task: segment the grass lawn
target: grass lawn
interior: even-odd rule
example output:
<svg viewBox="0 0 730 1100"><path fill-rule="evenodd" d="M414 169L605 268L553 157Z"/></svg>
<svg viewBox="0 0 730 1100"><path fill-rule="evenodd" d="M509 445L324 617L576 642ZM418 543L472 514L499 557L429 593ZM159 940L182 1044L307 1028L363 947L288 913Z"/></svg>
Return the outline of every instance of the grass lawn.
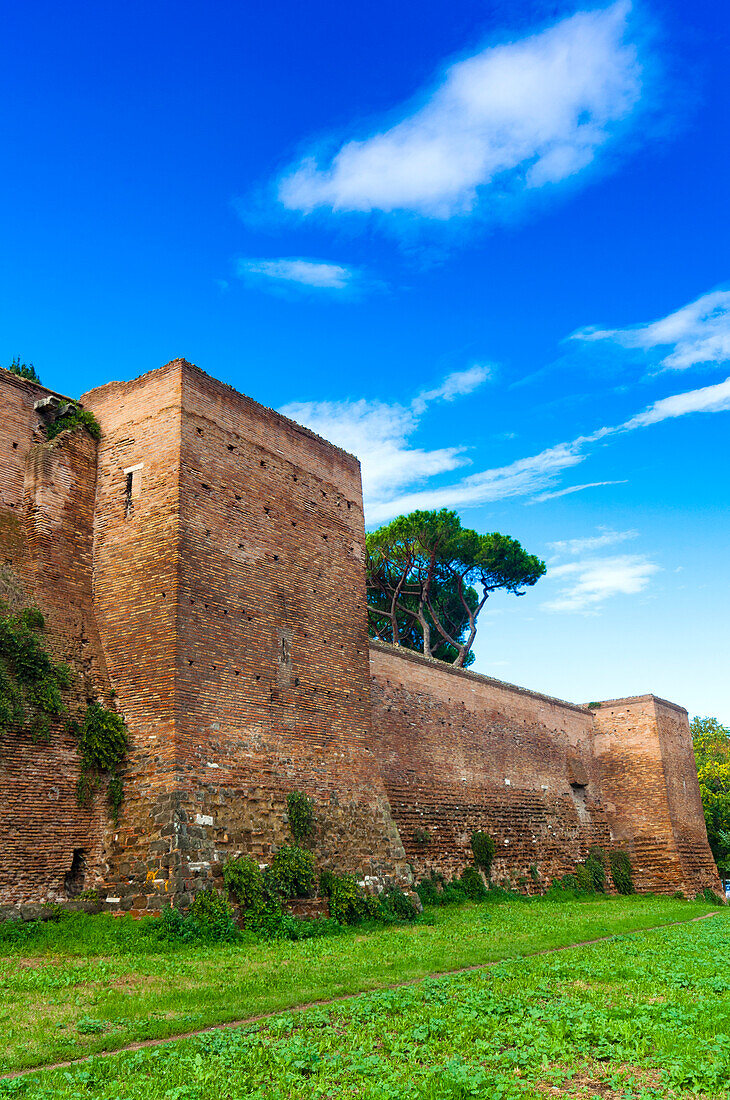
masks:
<svg viewBox="0 0 730 1100"><path fill-rule="evenodd" d="M346 1003L280 1015L257 1025L212 1033L149 1050L120 1054L68 1069L0 1083L0 1094L24 1096L31 1100L96 1100L309 1100L316 1097L433 1100L574 1097L628 1098L727 1097L730 1080L730 979L724 975L730 944L730 915L724 911L709 920L540 957L506 960L487 970L427 981L408 988L376 992ZM443 936L447 925L496 938L515 915L514 910L484 907L451 915L431 932ZM594 904L570 906L576 920L609 921L619 913Z"/></svg>
<svg viewBox="0 0 730 1100"><path fill-rule="evenodd" d="M90 1052L114 1049L136 1040L169 1035L352 992L372 990L432 973L525 954L586 939L690 918L711 910L705 903L653 897L595 898L580 901L485 904L430 910L417 924L364 931L348 929L338 936L294 942L250 942L207 946L160 943L149 932L149 923L122 918L83 916L41 925L17 942L0 943L0 1066L3 1071L72 1058ZM724 914L681 933L687 945L720 933L709 925L728 928ZM81 1093L120 1098L147 1095L183 1099L189 1093L139 1092L141 1075L133 1092L119 1084L106 1091ZM426 990L384 995L373 1011L382 1024L383 1005L419 1003ZM492 986L493 969L475 985L454 983L427 987L445 989L450 1003L459 991ZM196 1057L218 1043L234 1052L241 1037L219 1036L195 1047ZM168 1051L142 1055L152 1067L171 1056ZM358 1017L359 1009L353 1007L320 1018ZM0 1085L0 1096L6 1088L32 1089L31 1080ZM75 1082L77 1073L97 1074L89 1068L68 1071ZM274 1034L270 1028L246 1035ZM191 1091L191 1098L209 1094ZM54 1088L63 1086L63 1073ZM544 967L563 965L555 960ZM230 1095L222 1090L209 1095Z"/></svg>

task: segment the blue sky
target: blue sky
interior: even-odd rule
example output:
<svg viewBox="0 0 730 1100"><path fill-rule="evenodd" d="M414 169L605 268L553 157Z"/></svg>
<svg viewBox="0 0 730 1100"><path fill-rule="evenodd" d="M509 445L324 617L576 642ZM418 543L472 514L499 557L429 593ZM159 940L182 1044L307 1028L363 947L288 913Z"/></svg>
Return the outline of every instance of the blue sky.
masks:
<svg viewBox="0 0 730 1100"><path fill-rule="evenodd" d="M492 598L477 638L477 670L580 702L650 691L730 723L728 657L728 431L730 404L729 31L718 5L710 0L624 0L592 7L571 3L429 0L348 5L320 0L259 3L55 4L30 1L5 12L2 52L2 132L0 312L4 364L16 355L34 362L47 386L75 395L104 381L135 376L181 354L264 403L284 410L361 456L370 524L415 507L455 506L468 526L511 534L548 561L548 575L523 597Z"/></svg>

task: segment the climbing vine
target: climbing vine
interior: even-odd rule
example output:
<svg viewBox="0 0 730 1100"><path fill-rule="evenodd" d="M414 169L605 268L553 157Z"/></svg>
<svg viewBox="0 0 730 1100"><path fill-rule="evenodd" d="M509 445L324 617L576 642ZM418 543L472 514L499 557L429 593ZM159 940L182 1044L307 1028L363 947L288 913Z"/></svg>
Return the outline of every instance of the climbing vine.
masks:
<svg viewBox="0 0 730 1100"><path fill-rule="evenodd" d="M27 607L14 614L5 602L0 601L0 733L29 733L36 743L49 741L52 721L65 719L66 730L76 736L82 764L76 793L80 805L88 805L104 774L109 775L108 792L113 817L115 821L123 798L123 789L120 770L128 745L126 729L122 717L95 700L89 703L85 710L72 717L62 694L72 686L72 672L68 666L54 660L44 644L45 619L39 608Z"/></svg>
<svg viewBox="0 0 730 1100"><path fill-rule="evenodd" d="M314 828L314 813L312 801L304 794L298 791L292 791L287 794L287 809L290 828L295 841L299 842L312 835Z"/></svg>

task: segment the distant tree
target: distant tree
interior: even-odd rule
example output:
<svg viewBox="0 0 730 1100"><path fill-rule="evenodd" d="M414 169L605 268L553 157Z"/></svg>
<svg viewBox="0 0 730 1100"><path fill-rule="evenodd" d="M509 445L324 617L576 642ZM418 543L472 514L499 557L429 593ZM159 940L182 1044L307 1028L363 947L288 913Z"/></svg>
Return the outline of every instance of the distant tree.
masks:
<svg viewBox="0 0 730 1100"><path fill-rule="evenodd" d="M40 383L40 379L32 364L21 363L19 358L14 358L11 363L6 369L22 378L38 383Z"/></svg>
<svg viewBox="0 0 730 1100"><path fill-rule="evenodd" d="M710 846L721 877L730 879L730 728L721 725L715 717L694 717L690 725L697 767L700 790Z"/></svg>
<svg viewBox="0 0 730 1100"><path fill-rule="evenodd" d="M468 664L476 633L478 616L492 592L502 589L519 596L545 573L545 564L537 557L527 554L517 540L497 533L483 534L463 528L456 512L444 509L438 511L417 511L398 518L367 536L367 582L370 628L371 635L394 644L422 650L425 655L449 660L458 668Z"/></svg>

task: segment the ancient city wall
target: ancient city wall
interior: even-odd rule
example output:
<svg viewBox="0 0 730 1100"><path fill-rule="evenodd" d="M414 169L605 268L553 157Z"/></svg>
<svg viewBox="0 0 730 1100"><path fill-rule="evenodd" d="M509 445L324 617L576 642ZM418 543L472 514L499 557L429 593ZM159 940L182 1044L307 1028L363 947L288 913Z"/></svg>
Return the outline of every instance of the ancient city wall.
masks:
<svg viewBox="0 0 730 1100"><path fill-rule="evenodd" d="M686 710L652 696L605 702L592 710L565 703L376 642L371 642L374 743L394 815L409 857L417 873L435 869L447 873L461 869L470 858L470 832L482 828L497 840L496 875L534 881L534 867L543 881L573 870L592 844L626 850L632 858L637 888L668 893L678 889L689 895L708 887L720 893L718 876L707 841ZM425 829L431 842L418 839Z"/></svg>
<svg viewBox="0 0 730 1100"><path fill-rule="evenodd" d="M91 582L92 539L96 478L96 443L84 430L66 432L47 442L33 404L51 391L0 370L0 397L3 409L0 440L0 597L15 611L32 604L41 608L46 620L45 637L56 658L68 663L75 675L67 700L71 714L83 708L88 698L109 698L107 672L95 619ZM79 807L76 794L79 760L75 741L58 721L51 729L50 740L34 743L28 732L0 734L0 904L59 899L82 887L104 864L109 814L100 799L90 810Z"/></svg>
<svg viewBox="0 0 730 1100"><path fill-rule="evenodd" d="M114 825L103 792L84 810L75 797L80 764L75 742L58 722L44 744L23 733L0 737L0 905L59 899L98 884L110 907L137 912L158 909L220 879L222 862L241 851L264 860L291 836L286 819L286 794L297 789L314 798L318 825L314 842L319 864L403 884L433 869L451 876L471 860L470 833L483 828L498 841L494 873L533 891L574 868L592 843L630 851L639 888L690 893L720 886L707 842L685 710L651 696L607 702L590 710L367 640L362 496L358 460L283 417L243 396L180 359L135 380L101 386L81 399L102 425L99 445L81 428L47 441L33 404L51 391L0 370L0 597L14 609L36 603L46 616L48 643L75 671L68 702L72 714L96 697L124 713L130 737L120 818Z"/></svg>
<svg viewBox="0 0 730 1100"><path fill-rule="evenodd" d="M592 716L587 710L373 641L370 646L373 708L373 742L395 818L409 858L418 874L435 869L447 874L459 871L471 860L471 831L485 830L497 841L496 877L525 878L531 886L572 870L591 844L610 845L610 833L592 752ZM417 838L424 831L431 836L428 844Z"/></svg>

